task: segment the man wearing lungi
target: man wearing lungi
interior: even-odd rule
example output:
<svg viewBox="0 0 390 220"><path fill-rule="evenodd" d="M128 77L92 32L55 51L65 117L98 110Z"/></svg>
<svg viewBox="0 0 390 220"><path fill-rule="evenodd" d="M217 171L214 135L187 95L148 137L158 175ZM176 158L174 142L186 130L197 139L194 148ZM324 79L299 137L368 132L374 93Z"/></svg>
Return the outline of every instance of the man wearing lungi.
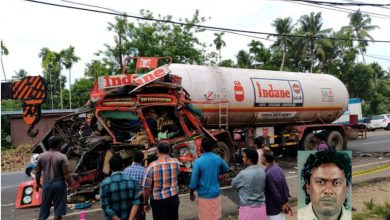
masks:
<svg viewBox="0 0 390 220"><path fill-rule="evenodd" d="M248 148L244 150L242 155L243 159L243 164L247 167L238 174L232 181L231 185L235 188L239 190L239 220L267 219L265 203L265 196L264 191L266 178L264 169L258 166L258 155L257 151L253 149Z"/></svg>
<svg viewBox="0 0 390 220"><path fill-rule="evenodd" d="M196 159L193 166L190 185L190 200L195 202L195 196L194 192L197 191L198 197L196 201L198 206L198 216L200 220L219 220L221 217L221 206L220 189L218 177L222 174L227 172L229 168L227 163L218 155L211 151L218 145L215 141L209 138L203 138L201 145L203 152L200 158Z"/></svg>

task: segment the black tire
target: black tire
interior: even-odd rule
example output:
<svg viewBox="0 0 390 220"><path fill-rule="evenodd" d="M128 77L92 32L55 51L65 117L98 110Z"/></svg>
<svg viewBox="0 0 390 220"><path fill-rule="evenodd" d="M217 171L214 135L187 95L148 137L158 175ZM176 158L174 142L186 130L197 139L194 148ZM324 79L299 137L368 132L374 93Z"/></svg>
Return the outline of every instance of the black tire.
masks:
<svg viewBox="0 0 390 220"><path fill-rule="evenodd" d="M333 147L337 150L344 150L345 147L343 147L347 145L343 143L345 142L344 141L343 137L340 132L336 131L332 131L328 134L327 138L327 142L330 147Z"/></svg>
<svg viewBox="0 0 390 220"><path fill-rule="evenodd" d="M31 171L34 169L31 167L27 167L25 170L25 174L30 177L31 177Z"/></svg>
<svg viewBox="0 0 390 220"><path fill-rule="evenodd" d="M316 150L318 144L315 137L315 134L311 133L308 133L304 136L301 149L306 150Z"/></svg>
<svg viewBox="0 0 390 220"><path fill-rule="evenodd" d="M213 151L217 154L220 155L222 159L223 159L228 163L232 161L233 151L232 153L226 143L222 142L223 141L218 141L218 145L216 149Z"/></svg>
<svg viewBox="0 0 390 220"><path fill-rule="evenodd" d="M385 130L390 130L390 123L388 123L387 128L386 126Z"/></svg>

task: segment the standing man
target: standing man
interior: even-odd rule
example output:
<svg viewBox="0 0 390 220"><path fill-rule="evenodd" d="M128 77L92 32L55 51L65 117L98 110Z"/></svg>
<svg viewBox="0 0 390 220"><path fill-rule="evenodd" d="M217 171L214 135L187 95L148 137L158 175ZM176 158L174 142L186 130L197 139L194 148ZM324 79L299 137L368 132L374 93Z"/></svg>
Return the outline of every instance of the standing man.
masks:
<svg viewBox="0 0 390 220"><path fill-rule="evenodd" d="M144 208L145 212L149 212L151 204L153 219L158 220L178 220L179 199L178 196L178 178L180 165L177 160L169 156L170 147L168 143L160 142L157 147L157 153L158 159L152 162L147 169L143 183L144 191ZM149 197L150 199L150 206L149 203Z"/></svg>
<svg viewBox="0 0 390 220"><path fill-rule="evenodd" d="M106 220L134 220L138 207L140 203L139 196L140 192L140 188L137 182L129 176L125 174L121 171L123 167L123 158L116 154L109 161L110 168L112 172L111 176L104 179L100 186L100 194L102 207L104 215Z"/></svg>
<svg viewBox="0 0 390 220"><path fill-rule="evenodd" d="M347 197L352 181L352 162L351 157L346 151L340 151L327 150L323 151L318 151L309 155L301 172L301 178L303 181L303 189L305 193L305 207L298 209L298 219L309 220L348 220L352 219L351 211L347 209Z"/></svg>
<svg viewBox="0 0 390 220"><path fill-rule="evenodd" d="M258 164L261 168L265 168L265 164L263 164L261 159L264 151L264 138L261 136L259 136L253 139L256 150L258 154L258 158L259 158Z"/></svg>
<svg viewBox="0 0 390 220"><path fill-rule="evenodd" d="M239 220L267 219L266 209L265 204L265 196L264 191L266 178L264 169L261 168L257 165L258 161L258 153L252 149L248 148L243 150L243 164L247 167L243 170L233 179L231 184L235 188L239 190L239 202L240 206L239 211Z"/></svg>
<svg viewBox="0 0 390 220"><path fill-rule="evenodd" d="M132 165L128 167L124 170L124 174L129 176L135 180L136 180L140 187L141 185L142 187L142 182L145 176L146 170L146 168L141 165L144 158L144 153L141 151L135 151L133 155L133 161ZM135 220L145 220L145 215L144 208L142 204L143 200L143 190L141 190L140 195L140 201L141 203L138 208Z"/></svg>
<svg viewBox="0 0 390 220"><path fill-rule="evenodd" d="M190 200L194 202L195 198L194 191L196 190L198 194L197 204L198 206L198 216L200 220L219 220L221 217L221 206L220 189L218 177L222 174L227 172L229 168L226 162L218 155L212 152L213 148L217 147L217 143L213 140L207 137L202 139L201 145L203 152L200 158L196 159L192 170L190 186Z"/></svg>
<svg viewBox="0 0 390 220"><path fill-rule="evenodd" d="M62 216L66 214L67 189L66 182L69 188L72 184L69 172L69 163L67 157L59 151L61 144L61 139L57 136L53 136L48 139L48 144L49 150L41 154L38 158L36 170L36 188L37 192L42 186L42 201L39 214L39 219L44 220L48 218L50 214L50 208L53 203L54 206L54 220L58 220L62 219ZM41 184L41 176L43 170L43 187Z"/></svg>
<svg viewBox="0 0 390 220"><path fill-rule="evenodd" d="M266 182L265 187L266 205L267 215L269 220L285 220L285 214L291 213L292 215L292 210L288 203L289 196L289 191L286 179L282 169L275 164L274 155L272 151L268 150L264 151L262 159L266 166L265 173L266 171Z"/></svg>

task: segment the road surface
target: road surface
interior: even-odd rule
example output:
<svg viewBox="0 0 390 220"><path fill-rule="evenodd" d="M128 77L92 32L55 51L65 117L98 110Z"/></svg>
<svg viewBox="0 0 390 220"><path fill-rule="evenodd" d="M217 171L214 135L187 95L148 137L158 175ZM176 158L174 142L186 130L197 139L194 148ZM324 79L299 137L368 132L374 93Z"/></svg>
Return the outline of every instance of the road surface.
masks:
<svg viewBox="0 0 390 220"><path fill-rule="evenodd" d="M378 130L374 132L368 132L368 136L367 139L361 139L353 140L348 142L348 150L352 150L354 152L390 152L390 131L386 130Z"/></svg>

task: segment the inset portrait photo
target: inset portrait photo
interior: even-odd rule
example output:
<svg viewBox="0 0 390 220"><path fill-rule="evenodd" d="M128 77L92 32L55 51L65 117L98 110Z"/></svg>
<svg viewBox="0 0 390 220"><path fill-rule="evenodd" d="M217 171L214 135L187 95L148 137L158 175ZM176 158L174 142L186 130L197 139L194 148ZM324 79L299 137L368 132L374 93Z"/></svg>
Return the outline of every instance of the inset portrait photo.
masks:
<svg viewBox="0 0 390 220"><path fill-rule="evenodd" d="M326 150L322 151L298 151L298 213L297 220L316 220L329 219L348 220L352 219L352 156L351 151L345 151Z"/></svg>

